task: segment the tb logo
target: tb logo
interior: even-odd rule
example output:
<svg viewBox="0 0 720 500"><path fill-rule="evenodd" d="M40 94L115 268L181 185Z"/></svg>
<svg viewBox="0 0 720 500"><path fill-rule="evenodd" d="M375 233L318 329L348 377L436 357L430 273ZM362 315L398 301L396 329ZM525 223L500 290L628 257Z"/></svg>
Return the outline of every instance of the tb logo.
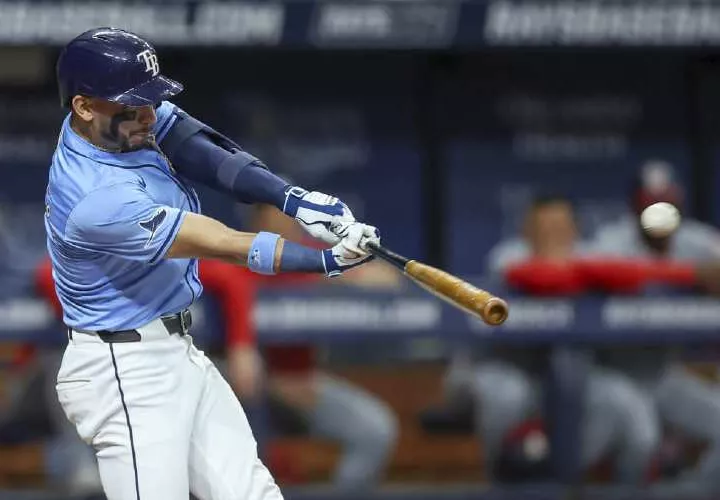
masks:
<svg viewBox="0 0 720 500"><path fill-rule="evenodd" d="M150 73L154 77L158 75L160 70L159 67L159 62L156 54L150 49L146 49L137 55L137 60L144 62L146 67L145 71Z"/></svg>

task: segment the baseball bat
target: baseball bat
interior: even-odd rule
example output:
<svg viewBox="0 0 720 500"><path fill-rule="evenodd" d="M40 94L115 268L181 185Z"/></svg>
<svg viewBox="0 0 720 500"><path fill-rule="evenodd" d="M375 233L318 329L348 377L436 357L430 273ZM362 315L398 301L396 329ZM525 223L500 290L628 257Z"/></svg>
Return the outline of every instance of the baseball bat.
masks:
<svg viewBox="0 0 720 500"><path fill-rule="evenodd" d="M509 313L507 302L447 272L415 260L409 259L386 248L381 245L369 242L366 248L375 256L382 259L398 268L407 276L426 290L454 306L480 318L488 325L495 326L502 324L507 318Z"/></svg>

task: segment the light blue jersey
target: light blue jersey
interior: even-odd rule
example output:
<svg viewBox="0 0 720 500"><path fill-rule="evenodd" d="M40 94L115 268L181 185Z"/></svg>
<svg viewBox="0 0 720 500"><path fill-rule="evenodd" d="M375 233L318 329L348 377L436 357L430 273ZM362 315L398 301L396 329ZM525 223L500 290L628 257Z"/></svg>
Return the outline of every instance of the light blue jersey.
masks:
<svg viewBox="0 0 720 500"><path fill-rule="evenodd" d="M73 328L93 331L134 329L160 316L178 312L190 305L202 292L196 259L164 259L187 212L200 213L199 199L193 189L175 175L163 156L151 149L122 153L106 152L95 147L72 130L69 115L64 121L50 170L46 199L46 218L47 243L58 295L63 307L65 324ZM172 126L174 105L165 101L157 110L157 121L154 130L158 143Z"/></svg>

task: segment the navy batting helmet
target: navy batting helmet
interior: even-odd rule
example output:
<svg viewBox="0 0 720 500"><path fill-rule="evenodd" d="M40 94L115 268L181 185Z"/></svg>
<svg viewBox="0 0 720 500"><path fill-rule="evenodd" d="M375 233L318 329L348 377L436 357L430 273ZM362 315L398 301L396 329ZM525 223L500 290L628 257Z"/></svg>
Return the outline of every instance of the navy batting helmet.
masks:
<svg viewBox="0 0 720 500"><path fill-rule="evenodd" d="M140 106L154 104L182 92L183 87L180 83L161 75L157 55L153 46L137 35L120 29L104 27L91 30L81 34L68 43L61 52L56 69L61 105L69 108L73 96L80 95L95 97L130 106Z"/></svg>

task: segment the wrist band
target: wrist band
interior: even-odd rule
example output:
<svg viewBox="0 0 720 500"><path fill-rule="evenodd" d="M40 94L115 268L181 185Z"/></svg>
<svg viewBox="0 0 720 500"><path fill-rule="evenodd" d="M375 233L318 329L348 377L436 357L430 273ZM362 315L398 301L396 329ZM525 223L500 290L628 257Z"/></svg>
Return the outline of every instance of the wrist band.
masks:
<svg viewBox="0 0 720 500"><path fill-rule="evenodd" d="M266 232L261 232L256 235L252 242L248 256L248 268L252 271L261 274L271 275L275 274L274 265L275 255L277 244L281 236L277 234Z"/></svg>

